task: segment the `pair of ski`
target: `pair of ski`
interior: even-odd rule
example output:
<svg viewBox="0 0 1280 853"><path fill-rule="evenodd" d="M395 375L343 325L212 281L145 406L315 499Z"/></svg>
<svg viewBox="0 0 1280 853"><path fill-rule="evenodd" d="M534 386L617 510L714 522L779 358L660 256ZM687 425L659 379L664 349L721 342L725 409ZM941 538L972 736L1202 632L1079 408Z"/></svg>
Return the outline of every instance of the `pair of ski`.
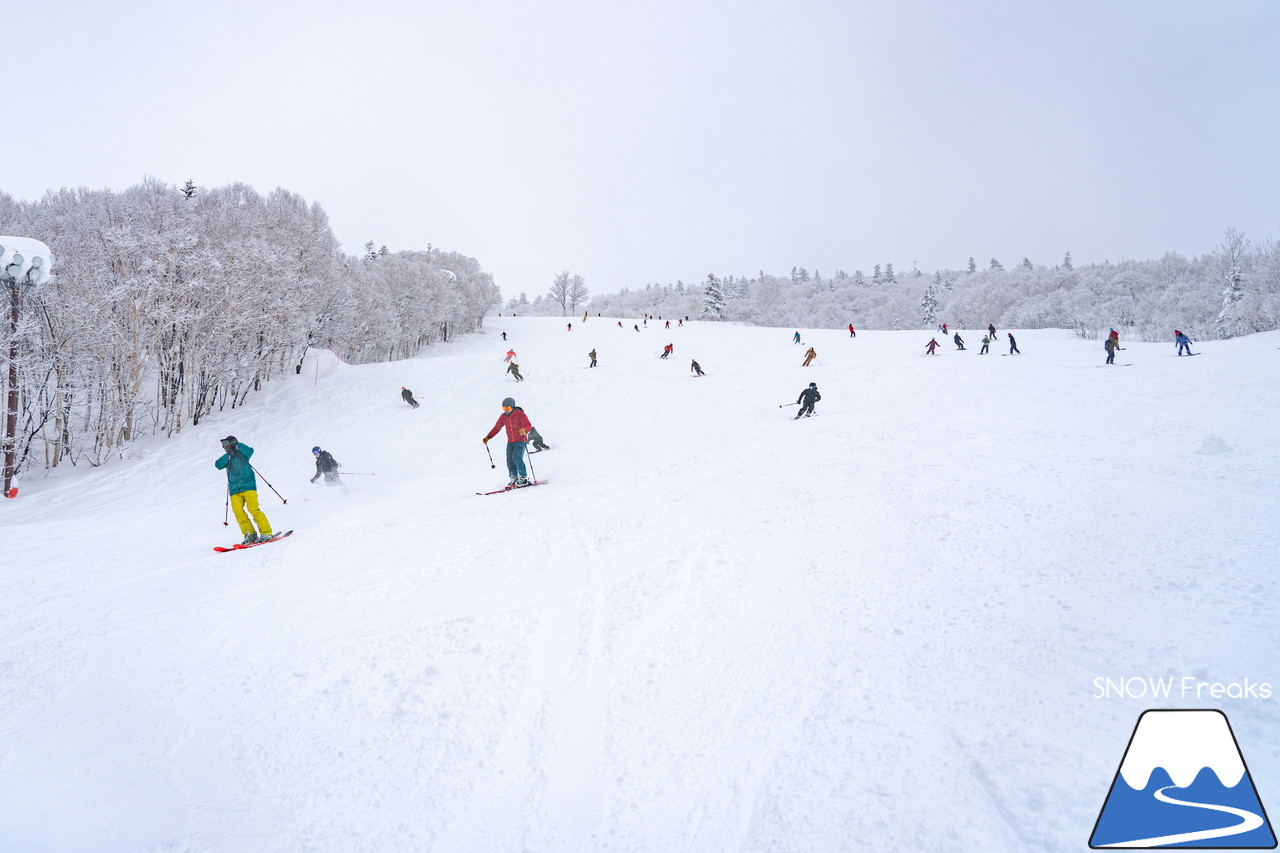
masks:
<svg viewBox="0 0 1280 853"><path fill-rule="evenodd" d="M542 480L544 481L534 481L522 486L508 486L501 489L487 492L477 492L476 495L493 495L525 488L547 484L548 481Z"/></svg>
<svg viewBox="0 0 1280 853"><path fill-rule="evenodd" d="M214 548L215 552L223 553L233 551L250 549L255 547L273 542L278 541L291 535L293 531L289 530L282 533L277 533L266 539L260 539L254 543L246 544L237 544L230 547L224 547L218 546Z"/></svg>

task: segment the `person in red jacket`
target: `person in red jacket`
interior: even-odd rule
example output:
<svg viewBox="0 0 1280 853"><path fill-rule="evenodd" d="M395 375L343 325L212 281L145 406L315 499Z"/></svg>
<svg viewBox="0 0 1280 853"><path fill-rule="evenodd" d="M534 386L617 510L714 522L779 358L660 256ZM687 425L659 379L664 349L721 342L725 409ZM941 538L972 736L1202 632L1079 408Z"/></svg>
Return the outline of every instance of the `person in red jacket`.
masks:
<svg viewBox="0 0 1280 853"><path fill-rule="evenodd" d="M516 406L513 398L507 397L502 402L503 413L498 418L494 426L482 440L486 444L501 430L506 429L507 443L506 461L510 477L509 488L529 485L524 459L531 423L522 409Z"/></svg>

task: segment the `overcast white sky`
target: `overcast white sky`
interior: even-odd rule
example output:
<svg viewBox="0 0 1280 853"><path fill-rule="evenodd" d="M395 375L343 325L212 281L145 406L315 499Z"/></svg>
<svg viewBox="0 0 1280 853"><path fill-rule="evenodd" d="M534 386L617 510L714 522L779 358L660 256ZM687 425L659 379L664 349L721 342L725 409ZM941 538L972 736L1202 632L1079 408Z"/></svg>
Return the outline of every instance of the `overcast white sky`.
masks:
<svg viewBox="0 0 1280 853"><path fill-rule="evenodd" d="M962 267L968 260L1057 264L1068 249L1077 263L1207 252L1232 225L1259 239L1280 236L1280 6L1276 0L1084 0L932 2L921 0L648 0L542 0L224 2L21 0L19 15L2 14L6 130L0 138L0 189L25 200L63 186L123 188L148 176L209 186L241 180L265 192L280 185L324 206L347 252L371 239L394 250L437 246L475 256L508 295L544 292L562 268L583 275L594 292L723 274L786 273L794 264L829 275L891 262L900 270Z"/></svg>

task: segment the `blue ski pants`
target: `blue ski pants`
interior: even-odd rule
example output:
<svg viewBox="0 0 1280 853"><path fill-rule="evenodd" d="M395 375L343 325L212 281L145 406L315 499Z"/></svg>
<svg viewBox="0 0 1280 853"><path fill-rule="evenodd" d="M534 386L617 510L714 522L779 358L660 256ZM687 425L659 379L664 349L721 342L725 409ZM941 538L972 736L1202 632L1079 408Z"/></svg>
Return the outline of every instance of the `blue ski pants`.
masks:
<svg viewBox="0 0 1280 853"><path fill-rule="evenodd" d="M526 441L508 442L506 450L506 458L509 476L513 478L527 477L524 456L526 449Z"/></svg>

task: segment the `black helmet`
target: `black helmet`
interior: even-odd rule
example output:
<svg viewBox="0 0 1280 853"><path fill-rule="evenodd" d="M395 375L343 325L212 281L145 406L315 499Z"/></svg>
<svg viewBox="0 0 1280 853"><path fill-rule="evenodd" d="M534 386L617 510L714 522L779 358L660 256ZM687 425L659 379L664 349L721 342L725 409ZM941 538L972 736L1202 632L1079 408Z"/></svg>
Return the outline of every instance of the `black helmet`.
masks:
<svg viewBox="0 0 1280 853"><path fill-rule="evenodd" d="M238 443L236 436L230 435L220 440L224 446L227 445L234 445Z"/></svg>
<svg viewBox="0 0 1280 853"><path fill-rule="evenodd" d="M508 397L504 398L501 405L504 407L508 407L515 408L515 402L513 398Z"/></svg>
<svg viewBox="0 0 1280 853"><path fill-rule="evenodd" d="M817 387L815 382L811 382L809 385L810 388L812 388L816 389Z"/></svg>
<svg viewBox="0 0 1280 853"><path fill-rule="evenodd" d="M318 446L316 446L312 448L312 453L314 454L318 454L321 452L321 448Z"/></svg>

